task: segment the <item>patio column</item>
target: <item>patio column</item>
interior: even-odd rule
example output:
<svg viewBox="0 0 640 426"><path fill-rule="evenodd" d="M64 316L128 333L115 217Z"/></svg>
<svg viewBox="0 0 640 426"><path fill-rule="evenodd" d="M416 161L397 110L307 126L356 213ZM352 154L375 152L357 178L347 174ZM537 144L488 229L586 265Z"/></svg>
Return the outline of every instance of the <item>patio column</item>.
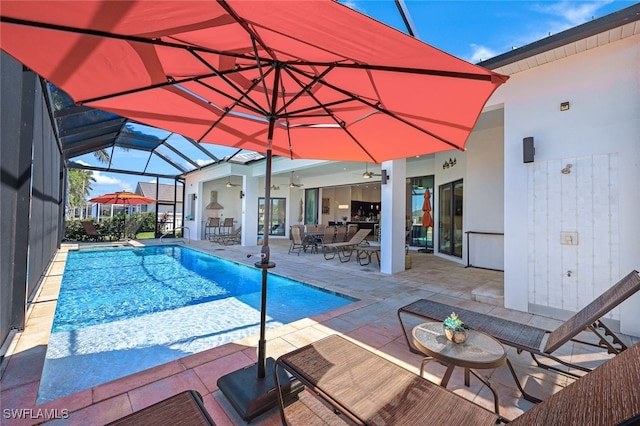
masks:
<svg viewBox="0 0 640 426"><path fill-rule="evenodd" d="M244 197L242 199L242 219L241 244L244 246L255 246L257 243L258 227L258 200L259 196L258 192L259 180L257 177L247 176L243 176L242 192L244 193Z"/></svg>
<svg viewBox="0 0 640 426"><path fill-rule="evenodd" d="M406 215L406 159L382 162L380 170L385 170L390 179L381 185L381 269L381 273L392 274L405 270L405 237Z"/></svg>

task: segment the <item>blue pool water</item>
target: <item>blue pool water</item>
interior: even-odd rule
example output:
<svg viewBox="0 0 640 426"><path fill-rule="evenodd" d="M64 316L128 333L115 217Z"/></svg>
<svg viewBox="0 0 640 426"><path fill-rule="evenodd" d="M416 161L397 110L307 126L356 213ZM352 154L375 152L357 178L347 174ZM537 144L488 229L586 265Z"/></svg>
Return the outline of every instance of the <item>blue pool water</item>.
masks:
<svg viewBox="0 0 640 426"><path fill-rule="evenodd" d="M259 332L261 270L220 259L188 248L175 246L151 247L113 250L69 252L66 263L38 395L38 403L45 402L158 365L248 336ZM352 303L354 299L328 292L269 273L268 288L267 327L272 328Z"/></svg>

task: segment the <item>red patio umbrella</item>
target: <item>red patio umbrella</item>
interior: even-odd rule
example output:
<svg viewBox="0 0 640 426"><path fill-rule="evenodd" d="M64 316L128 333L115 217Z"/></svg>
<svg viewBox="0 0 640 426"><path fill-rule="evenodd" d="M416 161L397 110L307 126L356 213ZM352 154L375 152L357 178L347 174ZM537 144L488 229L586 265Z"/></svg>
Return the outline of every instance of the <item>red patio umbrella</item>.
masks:
<svg viewBox="0 0 640 426"><path fill-rule="evenodd" d="M137 194L126 191L119 191L121 192L110 193L95 197L89 200L89 201L102 204L126 204L131 205L146 204L150 204L155 203L155 199L150 198Z"/></svg>
<svg viewBox="0 0 640 426"><path fill-rule="evenodd" d="M126 191L117 192L106 194L92 198L89 201L102 204L116 204L129 205L150 204L155 203L155 199L150 198L137 194ZM126 206L125 211L123 227L126 233Z"/></svg>
<svg viewBox="0 0 640 426"><path fill-rule="evenodd" d="M430 199L431 194L428 188L425 189L423 205L422 210L424 213L422 217L422 226L426 228L433 227L434 223L431 213L432 209Z"/></svg>
<svg viewBox="0 0 640 426"><path fill-rule="evenodd" d="M424 252L430 251L427 245L427 234L428 228L434 226L434 221L431 212L432 209L430 199L431 195L429 189L425 187L424 199L422 209L423 213L422 220L422 225L425 229L425 247Z"/></svg>
<svg viewBox="0 0 640 426"><path fill-rule="evenodd" d="M286 1L213 0L189 1L6 1L0 10L0 48L68 93L80 105L101 109L198 140L266 153L265 205L270 206L271 154L297 158L375 162L404 158L452 149L462 149L487 99L508 78L461 60L332 0ZM267 269L276 266L270 259L268 235L265 231L261 261L255 264L262 269L262 301L256 387L268 390L265 379ZM264 223L270 222L269 209L265 211Z"/></svg>

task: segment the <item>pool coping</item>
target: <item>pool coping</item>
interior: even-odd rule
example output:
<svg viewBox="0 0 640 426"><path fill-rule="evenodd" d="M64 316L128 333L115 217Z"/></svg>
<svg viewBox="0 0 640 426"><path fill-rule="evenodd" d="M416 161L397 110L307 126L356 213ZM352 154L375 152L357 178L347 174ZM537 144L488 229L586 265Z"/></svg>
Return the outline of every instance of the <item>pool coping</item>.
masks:
<svg viewBox="0 0 640 426"><path fill-rule="evenodd" d="M66 413L72 413L108 402L116 407L116 411L123 411L123 415L135 411L137 403L121 398L124 394L146 386L150 386L161 378L184 375L189 371L239 352L247 352L246 357L247 365L256 361L252 354L257 346L257 335L253 334L244 338L125 376L54 400L36 404L39 387L46 356L46 351L51 331L59 291L68 253L81 249L79 244L63 243L49 264L27 308L25 329L14 336L7 349L1 368L3 406L18 406L22 409L59 419L65 418ZM345 306L307 318L302 319L267 331L268 339L272 339L293 329L302 329L309 326L309 321L323 321L363 307L375 302L376 297L368 300L348 295L281 274L275 274L287 278L292 279L307 285L357 300ZM21 362L23 358L28 358L28 374L6 380L4 374L11 364ZM211 384L202 384L194 386L202 395L212 394ZM144 247L164 244L154 241L146 244L136 241L131 244L135 247ZM215 251L208 251L191 246L187 248L215 256ZM38 424L44 419L38 416L35 423L31 423L25 418L26 423L20 422L15 424ZM14 389L17 401L6 395ZM224 257L220 258L236 263L242 263ZM11 420L4 420L9 424L14 424ZM29 353L26 357L20 354ZM40 312L45 310L51 313Z"/></svg>

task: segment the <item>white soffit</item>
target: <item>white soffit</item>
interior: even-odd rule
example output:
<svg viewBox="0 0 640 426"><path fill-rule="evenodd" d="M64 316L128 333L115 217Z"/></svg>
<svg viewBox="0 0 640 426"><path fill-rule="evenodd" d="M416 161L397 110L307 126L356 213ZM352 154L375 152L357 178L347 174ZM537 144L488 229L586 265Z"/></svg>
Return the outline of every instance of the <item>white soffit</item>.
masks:
<svg viewBox="0 0 640 426"><path fill-rule="evenodd" d="M579 53L595 48L603 46L622 39L640 34L640 21L635 21L624 25L565 45L509 64L492 70L496 72L507 75L512 75L548 63Z"/></svg>

